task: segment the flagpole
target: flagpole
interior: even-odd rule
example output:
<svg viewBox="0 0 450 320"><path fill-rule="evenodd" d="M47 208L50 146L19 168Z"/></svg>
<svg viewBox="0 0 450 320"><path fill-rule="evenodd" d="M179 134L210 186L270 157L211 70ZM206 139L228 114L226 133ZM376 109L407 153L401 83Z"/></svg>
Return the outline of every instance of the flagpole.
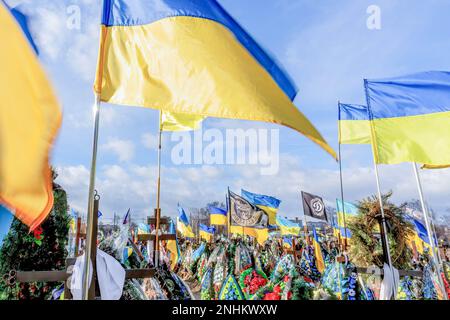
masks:
<svg viewBox="0 0 450 320"><path fill-rule="evenodd" d="M98 144L99 127L100 115L100 105L101 103L99 94L95 94L95 103L93 108L94 118L94 122L93 143L91 163L90 180L88 199L88 211L86 233L85 251L84 256L85 256L84 265L82 299L84 300L88 300L89 289L90 285L90 280L89 273L92 272L90 267L90 260L92 249L92 240L94 228L93 224L94 222L94 193L95 187L96 167Z"/></svg>
<svg viewBox="0 0 450 320"><path fill-rule="evenodd" d="M155 261L155 267L159 267L159 251L160 247L159 240L160 218L160 190L161 182L160 184L161 176L161 164L162 142L162 112L160 109L159 114L159 133L158 156L158 167L157 190L157 204L155 213L156 217L156 223L155 230L156 228L155 243L155 253L154 257Z"/></svg>
<svg viewBox="0 0 450 320"><path fill-rule="evenodd" d="M382 199L380 185L378 169L378 167L374 156L374 164L376 180L377 189L380 208L381 214L383 233L384 235L385 249L387 261L391 270L393 267L390 252L389 240L388 239L386 221L384 211L383 201Z"/></svg>
<svg viewBox="0 0 450 320"><path fill-rule="evenodd" d="M380 208L382 221L381 228L384 230L380 230L384 235L384 245L383 245L386 257L391 271L393 267L390 253L390 249L387 231L386 222L384 211L383 200L382 200L377 162L377 153L376 149L377 145L376 145L374 128L373 123L373 117L371 111L371 106L367 87L367 83L365 80L365 93L367 101L367 105L370 123L371 129L371 142L373 157L377 189Z"/></svg>
<svg viewBox="0 0 450 320"><path fill-rule="evenodd" d="M436 250L434 242L434 233L432 232L428 213L427 206L426 208L423 192L423 190L419 173L416 163L412 163L415 175L419 196L420 202L422 207L422 211L424 216L428 237L432 251L432 257L438 274L439 284L443 293L444 297L448 300L447 294L441 276L441 270L440 265L436 256Z"/></svg>
<svg viewBox="0 0 450 320"><path fill-rule="evenodd" d="M231 232L231 205L230 190L228 186L227 203L228 201L227 206L228 210L227 215L227 228L228 240L230 240Z"/></svg>
<svg viewBox="0 0 450 320"><path fill-rule="evenodd" d="M309 244L310 246L309 239L308 230L306 216L305 212L303 212L303 214L304 228L303 226L305 236L305 240L308 246ZM303 196L303 191L301 191L302 199L303 202L304 194Z"/></svg>
<svg viewBox="0 0 450 320"><path fill-rule="evenodd" d="M338 102L338 113L339 111L338 119L339 141L338 151L339 161L340 181L341 201L343 218L344 228L345 235L343 240L344 244L344 251L347 251L347 236L346 217L344 199L343 178L342 166L341 147L341 132L340 111L340 102ZM338 228L340 228L339 225L339 208L337 208L338 210L337 215L338 213Z"/></svg>

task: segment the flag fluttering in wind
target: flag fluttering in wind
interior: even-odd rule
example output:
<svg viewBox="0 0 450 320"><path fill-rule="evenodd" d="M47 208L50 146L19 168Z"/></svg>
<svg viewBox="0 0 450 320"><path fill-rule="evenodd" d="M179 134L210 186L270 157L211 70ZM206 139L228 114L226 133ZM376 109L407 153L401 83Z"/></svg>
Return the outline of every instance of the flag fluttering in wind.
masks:
<svg viewBox="0 0 450 320"><path fill-rule="evenodd" d="M322 273L325 269L325 265L321 248L319 240L315 227L313 227L313 242L315 258L316 262L316 266L319 272Z"/></svg>
<svg viewBox="0 0 450 320"><path fill-rule="evenodd" d="M230 191L229 190L230 212L230 225L233 226L249 227L256 228L268 228L269 222L269 218L267 213L263 210L254 205L242 197Z"/></svg>
<svg viewBox="0 0 450 320"><path fill-rule="evenodd" d="M289 249L293 249L292 242L292 238L288 237L283 237L283 248Z"/></svg>
<svg viewBox="0 0 450 320"><path fill-rule="evenodd" d="M173 113L190 114L209 117L262 121L284 125L298 131L319 145L336 159L336 154L313 125L296 107L293 103L297 90L291 79L283 70L221 6L216 0L161 0L157 1L139 0L130 1L120 0L104 0L101 39L95 86L95 90L102 101L115 104L153 108Z"/></svg>
<svg viewBox="0 0 450 320"><path fill-rule="evenodd" d="M192 230L188 217L185 212L183 208L179 207L178 206L179 215L177 218L177 229L184 237L191 238L195 238L195 235Z"/></svg>
<svg viewBox="0 0 450 320"><path fill-rule="evenodd" d="M37 58L34 44L30 42L31 38L30 33L27 29L26 17L14 8L12 15L6 4L0 0L0 40L5 44L0 51L0 153L1 157L0 166L0 202L13 209L15 216L33 230L40 225L50 212L53 206L52 176L49 164L49 156L53 142L60 127L62 116L61 110L52 88Z"/></svg>
<svg viewBox="0 0 450 320"><path fill-rule="evenodd" d="M161 125L162 131L167 131L171 132L178 131L190 131L199 129L201 123L206 117L190 114L185 114L168 112L162 111L162 123Z"/></svg>
<svg viewBox="0 0 450 320"><path fill-rule="evenodd" d="M230 232L236 234L244 235L244 234L255 238L260 245L263 245L267 240L269 236L269 223L268 225L269 218L267 213L263 210L252 204L242 197L230 191L229 190L228 199L230 204L229 208L230 222Z"/></svg>
<svg viewBox="0 0 450 320"><path fill-rule="evenodd" d="M339 229L341 236L344 238L351 239L351 232L348 228L348 223L352 221L358 214L358 208L354 204L347 202L342 203L341 199L336 199L337 217L337 225Z"/></svg>
<svg viewBox="0 0 450 320"><path fill-rule="evenodd" d="M227 225L227 211L223 209L217 207L209 206L208 209L210 216L210 224L213 225Z"/></svg>
<svg viewBox="0 0 450 320"><path fill-rule="evenodd" d="M445 166L450 164L450 72L433 71L420 73L401 77L378 80L365 80L365 84L372 134L373 147L375 159L378 164L396 164L406 162L414 162L423 164Z"/></svg>
<svg viewBox="0 0 450 320"><path fill-rule="evenodd" d="M368 110L366 106L347 104L343 104L339 103L339 143L344 144L371 144L371 138L370 123L369 119Z"/></svg>
<svg viewBox="0 0 450 320"><path fill-rule="evenodd" d="M264 210L269 216L269 225L276 225L276 220L277 212L281 202L282 201L274 197L263 195L252 193L242 189L241 192L242 197L251 203Z"/></svg>
<svg viewBox="0 0 450 320"><path fill-rule="evenodd" d="M293 222L279 215L277 215L276 219L276 223L280 229L281 235L285 236L290 235L299 236L301 228L299 224Z"/></svg>
<svg viewBox="0 0 450 320"><path fill-rule="evenodd" d="M179 260L181 255L180 252L177 239L173 240L168 240L167 243L167 249L170 253L170 258L169 256L171 267L173 271ZM171 221L169 228L169 234L176 234L176 230L173 221Z"/></svg>
<svg viewBox="0 0 450 320"><path fill-rule="evenodd" d="M215 232L215 227L212 226L210 227L203 224L199 224L199 234L201 238L209 242L213 239Z"/></svg>
<svg viewBox="0 0 450 320"><path fill-rule="evenodd" d="M431 252L432 248L430 244L430 239L426 228L421 221L413 217L406 213L405 218L413 227L413 235L408 238L408 242L410 243L414 242L416 248L419 253L422 254L424 253L425 249L427 249ZM432 237L434 238L435 246L437 246L437 241L436 237Z"/></svg>
<svg viewBox="0 0 450 320"><path fill-rule="evenodd" d="M321 197L311 194L302 191L302 201L303 205L304 213L307 216L313 217L313 218L322 220L327 221L326 211L325 209L325 205Z"/></svg>

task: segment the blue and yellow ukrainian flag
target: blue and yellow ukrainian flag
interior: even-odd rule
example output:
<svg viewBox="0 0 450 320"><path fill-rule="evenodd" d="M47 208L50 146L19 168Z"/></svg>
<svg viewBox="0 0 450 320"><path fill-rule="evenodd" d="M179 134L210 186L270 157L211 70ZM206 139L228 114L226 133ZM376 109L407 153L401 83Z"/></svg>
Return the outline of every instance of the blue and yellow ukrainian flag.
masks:
<svg viewBox="0 0 450 320"><path fill-rule="evenodd" d="M316 261L316 266L319 272L322 273L325 269L325 265L323 257L322 251L317 233L315 227L313 227L313 244Z"/></svg>
<svg viewBox="0 0 450 320"><path fill-rule="evenodd" d="M252 193L242 189L241 192L242 197L251 203L263 210L268 214L269 218L269 225L276 225L276 221L277 213L281 200L274 197Z"/></svg>
<svg viewBox="0 0 450 320"><path fill-rule="evenodd" d="M277 214L276 219L276 223L280 230L281 235L285 236L286 235L290 235L299 236L301 228L299 224L292 222L289 220Z"/></svg>
<svg viewBox="0 0 450 320"><path fill-rule="evenodd" d="M350 230L345 227L348 227L348 223L352 221L358 214L358 208L354 204L347 202L342 203L341 199L336 199L337 215L337 225L341 238L346 239L350 239L352 235ZM345 218L345 224L344 221L344 216Z"/></svg>
<svg viewBox="0 0 450 320"><path fill-rule="evenodd" d="M215 230L215 229L213 226L209 227L203 224L199 224L199 234L201 238L209 242L211 242L214 236Z"/></svg>
<svg viewBox="0 0 450 320"><path fill-rule="evenodd" d="M292 242L292 238L290 237L283 237L283 248L289 249L293 249Z"/></svg>
<svg viewBox="0 0 450 320"><path fill-rule="evenodd" d="M344 104L338 103L339 113L339 124L338 122L339 142L341 144L371 144L371 136L369 116L367 107L365 106L349 104Z"/></svg>
<svg viewBox="0 0 450 320"><path fill-rule="evenodd" d="M426 249L427 249L431 252L432 249L430 241L430 238L426 228L420 221L408 215L405 215L406 219L412 224L414 228L414 232L412 236L409 238L409 242L414 242L419 253L423 254L425 250ZM436 247L437 245L437 240L435 236L433 236L434 244Z"/></svg>
<svg viewBox="0 0 450 320"><path fill-rule="evenodd" d="M213 225L226 225L228 224L227 215L227 211L223 209L217 207L209 206L208 208L210 216L210 224Z"/></svg>
<svg viewBox="0 0 450 320"><path fill-rule="evenodd" d="M193 231L188 218L183 208L179 207L178 206L179 215L177 218L177 229L184 237L191 238L195 238L195 235Z"/></svg>
<svg viewBox="0 0 450 320"><path fill-rule="evenodd" d="M179 260L181 255L180 252L177 239L173 240L168 240L167 243L167 249L170 253L169 259L171 264L170 266L173 271ZM169 234L176 234L175 224L171 221L169 228Z"/></svg>
<svg viewBox="0 0 450 320"><path fill-rule="evenodd" d="M394 78L379 80L365 80L365 85L371 126L374 155L377 163L382 164L396 164L404 162L414 162L423 164L443 166L450 165L450 72L432 71Z"/></svg>
<svg viewBox="0 0 450 320"><path fill-rule="evenodd" d="M313 125L296 107L293 103L297 90L291 79L282 69L224 9L216 0L160 0L156 1L140 0L129 1L123 0L104 0L100 46L95 85L95 90L102 101L116 104L151 108L179 114L195 114L199 116L262 121L284 125L298 131L319 145L336 159L336 154Z"/></svg>
<svg viewBox="0 0 450 320"><path fill-rule="evenodd" d="M0 202L12 210L17 218L27 225L33 230L40 225L50 212L53 206L53 197L52 176L49 164L49 156L53 143L61 124L62 116L61 110L50 83L38 60L36 51L27 26L27 17L15 9L10 10L3 0L0 0L0 39L3 44L0 54L0 170Z"/></svg>

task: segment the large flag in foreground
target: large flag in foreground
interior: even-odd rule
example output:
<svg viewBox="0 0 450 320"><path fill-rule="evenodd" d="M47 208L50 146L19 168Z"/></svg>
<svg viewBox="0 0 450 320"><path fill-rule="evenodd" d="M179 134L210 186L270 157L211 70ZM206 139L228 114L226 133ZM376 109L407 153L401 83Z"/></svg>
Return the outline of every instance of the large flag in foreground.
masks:
<svg viewBox="0 0 450 320"><path fill-rule="evenodd" d="M311 194L302 191L302 200L304 212L305 215L308 216L318 219L322 220L327 221L327 218L325 209L325 205L321 197Z"/></svg>
<svg viewBox="0 0 450 320"><path fill-rule="evenodd" d="M380 164L395 164L405 162L414 162L431 165L450 165L450 72L437 72L424 72L402 77L379 80L365 80L365 85L373 138L375 161Z"/></svg>
<svg viewBox="0 0 450 320"><path fill-rule="evenodd" d="M95 89L102 101L116 104L146 107L176 113L235 119L262 121L284 125L298 131L319 145L335 158L336 154L308 119L292 104L298 90L284 71L221 6L216 0L162 0L156 1L136 0L132 1L120 0L104 0L101 39Z"/></svg>
<svg viewBox="0 0 450 320"><path fill-rule="evenodd" d="M276 220L277 212L281 202L281 200L271 196L264 195L252 193L248 191L242 189L241 192L242 197L249 201L251 203L264 210L269 216L269 225L276 225Z"/></svg>
<svg viewBox="0 0 450 320"><path fill-rule="evenodd" d="M4 2L0 0L0 39L4 45L0 51L0 185L0 202L11 208L19 219L33 230L40 225L50 212L53 206L52 176L49 164L49 156L50 150L61 123L62 114L58 103L51 86L37 58L36 53L27 39L30 33L20 28L26 26L25 17L15 12L15 16L20 18L20 24L16 21Z"/></svg>
<svg viewBox="0 0 450 320"><path fill-rule="evenodd" d="M338 106L339 110L339 131L339 143L344 144L371 144L371 137L370 124L368 112L367 107L365 106L350 104L341 104L340 102Z"/></svg>

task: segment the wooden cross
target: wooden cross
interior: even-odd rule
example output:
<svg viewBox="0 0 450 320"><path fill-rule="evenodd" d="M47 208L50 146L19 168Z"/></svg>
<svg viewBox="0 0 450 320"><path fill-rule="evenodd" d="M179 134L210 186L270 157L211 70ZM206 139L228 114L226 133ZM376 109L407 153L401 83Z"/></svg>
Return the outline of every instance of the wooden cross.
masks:
<svg viewBox="0 0 450 320"><path fill-rule="evenodd" d="M17 282L21 283L30 282L64 282L64 299L71 299L72 297L69 287L69 278L72 273L72 267L75 263L77 258L68 258L66 261L66 270L46 271L19 271L11 270L9 274L6 275L5 279L8 285L12 286ZM97 284L96 263L97 246L98 224L98 213L100 197L96 194L94 201L94 218L91 259L93 266L93 278L90 285L88 299L93 300L100 295ZM126 269L125 279L150 278L155 275L155 268L150 268L148 269ZM76 247L76 254L78 254L78 247L80 240L85 239L86 237L85 233L81 233L79 226L81 226L81 219L78 219L77 224ZM131 241L133 248L136 252L140 251L133 245L135 244Z"/></svg>

